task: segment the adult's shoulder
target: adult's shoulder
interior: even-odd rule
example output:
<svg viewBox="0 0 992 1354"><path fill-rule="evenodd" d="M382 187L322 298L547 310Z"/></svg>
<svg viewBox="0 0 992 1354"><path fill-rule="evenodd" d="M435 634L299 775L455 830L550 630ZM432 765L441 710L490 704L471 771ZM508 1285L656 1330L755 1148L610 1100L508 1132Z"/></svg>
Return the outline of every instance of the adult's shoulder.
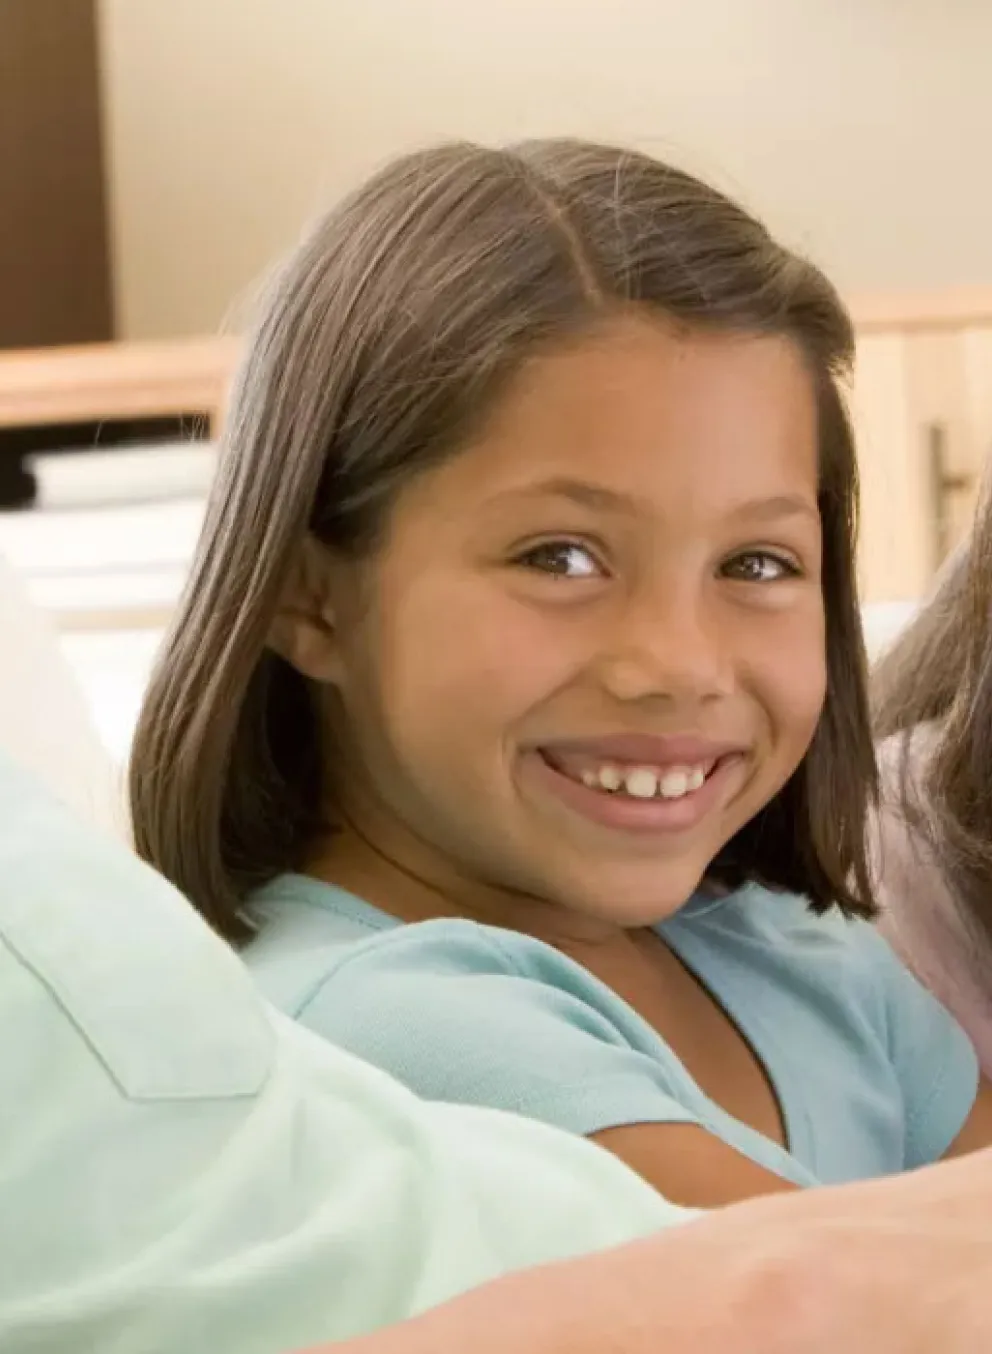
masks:
<svg viewBox="0 0 992 1354"><path fill-rule="evenodd" d="M926 722L890 735L876 745L876 755L880 778L881 802L883 807L902 807L908 795L922 809L923 789L928 765L940 739L940 726L935 722Z"/></svg>

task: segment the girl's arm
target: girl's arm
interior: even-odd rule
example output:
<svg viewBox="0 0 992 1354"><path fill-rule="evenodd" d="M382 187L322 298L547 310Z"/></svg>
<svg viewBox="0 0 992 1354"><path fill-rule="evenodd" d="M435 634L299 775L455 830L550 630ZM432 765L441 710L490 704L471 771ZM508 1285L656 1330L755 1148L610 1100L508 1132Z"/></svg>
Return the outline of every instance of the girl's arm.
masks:
<svg viewBox="0 0 992 1354"><path fill-rule="evenodd" d="M636 1124L608 1129L593 1135L592 1140L613 1153L667 1199L685 1207L714 1208L755 1197L795 1190L797 1186L758 1165L698 1125L688 1124Z"/></svg>
<svg viewBox="0 0 992 1354"><path fill-rule="evenodd" d="M974 1107L961 1133L946 1153L946 1158L953 1158L975 1152L992 1145L992 1082L983 1077L980 1083Z"/></svg>

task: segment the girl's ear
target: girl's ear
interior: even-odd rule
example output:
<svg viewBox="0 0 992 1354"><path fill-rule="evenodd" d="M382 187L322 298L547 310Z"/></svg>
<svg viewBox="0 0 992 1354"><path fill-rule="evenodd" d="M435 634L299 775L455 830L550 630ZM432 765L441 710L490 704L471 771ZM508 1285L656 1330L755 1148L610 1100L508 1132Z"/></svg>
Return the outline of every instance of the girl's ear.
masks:
<svg viewBox="0 0 992 1354"><path fill-rule="evenodd" d="M320 683L336 685L340 679L340 662L338 634L332 602L332 572L335 565L330 553L313 537L308 534L299 550L282 593L277 613L266 642L270 648L304 676Z"/></svg>

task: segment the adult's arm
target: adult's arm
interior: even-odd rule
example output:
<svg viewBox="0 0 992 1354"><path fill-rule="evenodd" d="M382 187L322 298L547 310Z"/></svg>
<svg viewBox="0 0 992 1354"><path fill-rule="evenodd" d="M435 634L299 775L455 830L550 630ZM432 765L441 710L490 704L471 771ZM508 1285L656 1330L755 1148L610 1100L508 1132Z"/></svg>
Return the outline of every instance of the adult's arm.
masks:
<svg viewBox="0 0 992 1354"><path fill-rule="evenodd" d="M682 1228L596 1256L550 1266L497 1281L417 1319L360 1340L330 1347L325 1354L486 1354L720 1354L906 1354L973 1354L992 1340L992 1291L989 1280L992 1245L992 1150L879 1182L774 1196L720 1210Z"/></svg>
<svg viewBox="0 0 992 1354"><path fill-rule="evenodd" d="M106 834L86 831L0 755L0 1127L0 1349L55 1354L67 1349L136 1354L273 1354L391 1326L510 1271L619 1244L687 1220L606 1152L523 1119L424 1101L265 1007L240 960L169 887Z"/></svg>

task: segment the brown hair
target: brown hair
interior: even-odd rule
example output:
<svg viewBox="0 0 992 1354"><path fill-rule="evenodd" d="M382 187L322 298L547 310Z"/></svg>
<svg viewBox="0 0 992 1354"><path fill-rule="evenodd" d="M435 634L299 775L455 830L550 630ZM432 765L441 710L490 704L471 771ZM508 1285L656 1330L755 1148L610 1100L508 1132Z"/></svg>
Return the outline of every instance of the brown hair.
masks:
<svg viewBox="0 0 992 1354"><path fill-rule="evenodd" d="M762 225L721 194L685 173L639 154L577 141L546 141L501 150L460 143L413 154L388 166L317 225L278 276L248 345L225 428L220 463L192 573L140 715L129 773L135 842L140 854L180 887L218 931L235 940L247 934L242 905L250 890L299 863L320 824L324 785L314 701L304 679L265 646L284 582L306 532L340 552L361 556L376 549L391 502L404 482L463 446L518 366L541 346L567 340L624 307L644 306L691 326L790 337L805 355L818 396L829 688L822 718L803 764L779 796L731 842L712 873L732 887L748 878L807 894L814 907L871 913L864 825L875 776L853 558L856 499L855 451L837 381L849 364L853 346L850 322L833 288L816 268L775 243Z"/></svg>
<svg viewBox="0 0 992 1354"><path fill-rule="evenodd" d="M969 641L962 620L969 605L969 552L962 547L949 559L938 579L935 590L923 608L880 656L870 679L876 737L887 738L945 718L958 693L968 661Z"/></svg>
<svg viewBox="0 0 992 1354"><path fill-rule="evenodd" d="M927 845L974 940L992 944L992 474L982 493L971 539L949 560L932 598L882 658L873 675L876 733L881 738L897 738L892 805ZM926 728L925 740L912 737Z"/></svg>

